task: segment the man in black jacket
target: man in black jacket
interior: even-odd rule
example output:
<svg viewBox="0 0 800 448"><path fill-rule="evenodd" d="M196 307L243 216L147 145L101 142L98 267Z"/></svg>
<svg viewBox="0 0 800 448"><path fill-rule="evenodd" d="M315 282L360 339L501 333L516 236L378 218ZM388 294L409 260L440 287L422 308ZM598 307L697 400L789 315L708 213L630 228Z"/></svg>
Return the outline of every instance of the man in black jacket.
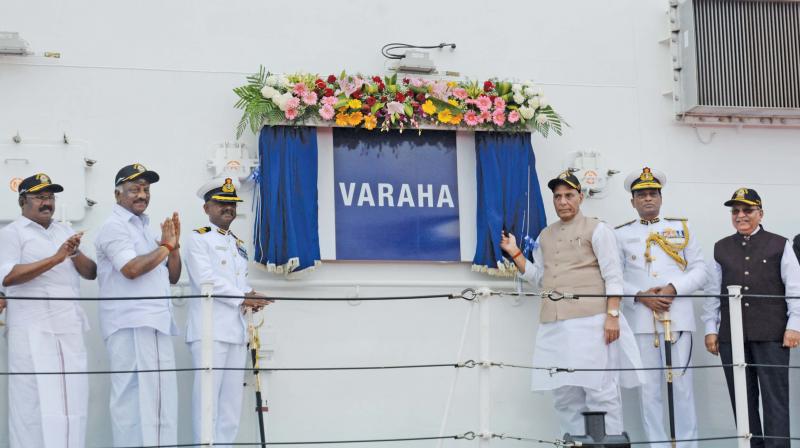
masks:
<svg viewBox="0 0 800 448"><path fill-rule="evenodd" d="M789 300L781 296L800 296L800 264L787 238L766 231L760 224L764 214L761 198L755 190L740 187L725 205L731 207L732 223L737 232L715 243L714 253L717 279L721 294L727 294L728 285L741 285L743 297L742 308L745 360L747 364L789 366L790 349L800 346L800 300ZM747 367L746 382L750 431L754 435L750 447L790 447L789 387L788 369L771 367ZM703 319L706 329L705 346L710 353L720 355L723 364L732 364L731 332L728 299L710 298L704 305ZM732 368L724 368L732 404L734 400ZM759 411L759 390L761 394L764 413L763 435L777 438L762 438L762 427ZM764 295L779 296L773 298L757 297L752 295Z"/></svg>

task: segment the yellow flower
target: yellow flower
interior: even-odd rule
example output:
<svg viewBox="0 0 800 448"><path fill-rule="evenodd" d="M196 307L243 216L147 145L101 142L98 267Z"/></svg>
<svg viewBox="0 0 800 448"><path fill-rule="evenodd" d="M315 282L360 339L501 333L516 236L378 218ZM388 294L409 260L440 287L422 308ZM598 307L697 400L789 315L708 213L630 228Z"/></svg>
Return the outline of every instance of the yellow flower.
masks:
<svg viewBox="0 0 800 448"><path fill-rule="evenodd" d="M340 112L341 113L337 113L335 117L335 121L337 126L346 126L348 123L347 116L344 114Z"/></svg>
<svg viewBox="0 0 800 448"><path fill-rule="evenodd" d="M351 109L358 110L360 110L362 106L362 104L360 100L356 99L351 99L353 100L349 100L348 105Z"/></svg>
<svg viewBox="0 0 800 448"><path fill-rule="evenodd" d="M356 112L349 114L348 119L348 124L352 126L356 126L361 123L361 122L363 118L363 114L359 111L360 112Z"/></svg>
<svg viewBox="0 0 800 448"><path fill-rule="evenodd" d="M337 111L341 113L343 113L347 111L347 106L344 106L337 109Z"/></svg>
<svg viewBox="0 0 800 448"><path fill-rule="evenodd" d="M454 125L458 125L462 120L463 118L463 114L460 113L455 115L451 118L450 123Z"/></svg>
<svg viewBox="0 0 800 448"><path fill-rule="evenodd" d="M453 99L449 99L448 102L449 104L454 106L458 106L458 104L457 100Z"/></svg>
<svg viewBox="0 0 800 448"><path fill-rule="evenodd" d="M438 113L438 120L441 122L446 124L449 123L453 116L449 109L445 109Z"/></svg>
<svg viewBox="0 0 800 448"><path fill-rule="evenodd" d="M367 130L371 130L375 128L377 124L377 118L373 115L371 114L364 117L364 125L363 125Z"/></svg>
<svg viewBox="0 0 800 448"><path fill-rule="evenodd" d="M447 83L448 87L452 88L456 86L457 84L456 82L452 81L451 81Z"/></svg>
<svg viewBox="0 0 800 448"><path fill-rule="evenodd" d="M433 115L436 111L437 109L435 105L433 104L431 100L427 100L422 106L422 110L427 114L429 115Z"/></svg>

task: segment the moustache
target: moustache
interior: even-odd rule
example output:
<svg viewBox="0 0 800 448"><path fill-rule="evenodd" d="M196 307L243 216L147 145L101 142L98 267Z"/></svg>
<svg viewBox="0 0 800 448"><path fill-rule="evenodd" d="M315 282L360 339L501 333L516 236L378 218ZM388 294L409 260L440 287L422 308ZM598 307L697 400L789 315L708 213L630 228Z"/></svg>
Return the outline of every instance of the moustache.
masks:
<svg viewBox="0 0 800 448"><path fill-rule="evenodd" d="M48 211L52 212L53 210L54 209L50 206L41 206L38 211L41 212Z"/></svg>

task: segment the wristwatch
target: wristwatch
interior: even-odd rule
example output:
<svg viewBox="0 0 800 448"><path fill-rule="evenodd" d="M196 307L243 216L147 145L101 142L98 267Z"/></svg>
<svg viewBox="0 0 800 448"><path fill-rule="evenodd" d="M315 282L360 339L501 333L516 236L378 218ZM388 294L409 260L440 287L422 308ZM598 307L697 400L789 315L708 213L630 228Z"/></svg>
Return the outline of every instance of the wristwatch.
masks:
<svg viewBox="0 0 800 448"><path fill-rule="evenodd" d="M607 311L607 315L616 318L620 316L620 311L617 309L610 309L608 310Z"/></svg>

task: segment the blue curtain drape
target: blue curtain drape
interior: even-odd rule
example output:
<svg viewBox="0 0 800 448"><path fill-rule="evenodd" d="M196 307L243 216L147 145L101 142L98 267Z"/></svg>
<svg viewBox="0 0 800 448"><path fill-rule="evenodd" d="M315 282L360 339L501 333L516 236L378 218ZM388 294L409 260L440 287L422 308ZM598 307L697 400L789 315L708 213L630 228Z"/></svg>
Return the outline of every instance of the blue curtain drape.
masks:
<svg viewBox="0 0 800 448"><path fill-rule="evenodd" d="M501 231L505 230L515 235L519 246L526 257L530 258L534 242L540 232L546 225L546 218L538 178L535 167L535 158L532 147L530 133L475 132L477 168L477 243L475 256L473 262L473 269L495 275L509 275L513 272L510 254L504 254L500 248Z"/></svg>
<svg viewBox="0 0 800 448"><path fill-rule="evenodd" d="M318 166L316 128L312 127L265 126L261 131L259 141L260 166L256 175L257 187L254 240L255 244L255 261L265 265L270 272L287 274L315 266L320 258L318 219L317 167Z"/></svg>

